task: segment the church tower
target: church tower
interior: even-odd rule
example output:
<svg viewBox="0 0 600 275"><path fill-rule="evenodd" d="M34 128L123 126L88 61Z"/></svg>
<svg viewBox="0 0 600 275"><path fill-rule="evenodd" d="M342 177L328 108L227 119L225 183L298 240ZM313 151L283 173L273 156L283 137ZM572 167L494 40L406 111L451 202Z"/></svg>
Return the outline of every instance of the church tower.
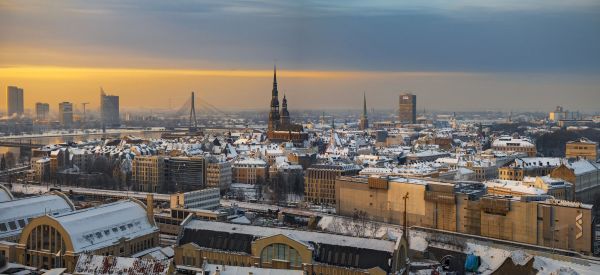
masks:
<svg viewBox="0 0 600 275"><path fill-rule="evenodd" d="M369 126L367 112L366 93L364 93L363 96L363 113L360 119L359 125L359 129L361 130L365 130L369 128Z"/></svg>
<svg viewBox="0 0 600 275"><path fill-rule="evenodd" d="M282 100L282 108L280 114L280 126L283 128L285 128L290 125L290 117L289 112L287 108L287 101L285 93L284 96Z"/></svg>
<svg viewBox="0 0 600 275"><path fill-rule="evenodd" d="M279 110L278 90L277 88L276 67L274 66L273 86L272 91L272 97L270 107L269 119L268 126L268 130L270 131L274 131L278 129L280 117Z"/></svg>

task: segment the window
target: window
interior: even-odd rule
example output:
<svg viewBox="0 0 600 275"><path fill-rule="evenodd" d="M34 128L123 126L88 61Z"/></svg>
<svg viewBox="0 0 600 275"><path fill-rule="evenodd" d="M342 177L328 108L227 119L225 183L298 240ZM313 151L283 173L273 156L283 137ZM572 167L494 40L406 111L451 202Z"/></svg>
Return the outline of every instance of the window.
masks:
<svg viewBox="0 0 600 275"><path fill-rule="evenodd" d="M0 223L0 231L8 231L7 227L5 223Z"/></svg>
<svg viewBox="0 0 600 275"><path fill-rule="evenodd" d="M25 219L20 219L19 218L18 223L21 228L24 228L26 225L25 221L23 220Z"/></svg>
<svg viewBox="0 0 600 275"><path fill-rule="evenodd" d="M273 259L278 260L289 261L291 266L297 266L295 267L301 266L302 262L300 255L297 250L285 244L276 243L265 247L261 253L261 263L271 263Z"/></svg>
<svg viewBox="0 0 600 275"><path fill-rule="evenodd" d="M8 224L10 229L12 230L16 230L17 228L15 221L9 221Z"/></svg>

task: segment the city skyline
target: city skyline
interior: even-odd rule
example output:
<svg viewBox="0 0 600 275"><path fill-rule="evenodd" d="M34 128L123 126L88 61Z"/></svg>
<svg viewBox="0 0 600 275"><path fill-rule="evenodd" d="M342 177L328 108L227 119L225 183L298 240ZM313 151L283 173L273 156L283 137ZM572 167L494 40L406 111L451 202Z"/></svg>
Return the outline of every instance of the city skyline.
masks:
<svg viewBox="0 0 600 275"><path fill-rule="evenodd" d="M36 102L47 102L54 106L62 101L91 102L91 108L98 109L97 92L100 86L121 98L122 108L175 108L184 102L191 90L222 110L264 109L263 96L269 93L270 68L275 61L280 69L281 89L294 103L295 109L361 109L361 94L366 90L370 105L393 110L396 96L404 92L419 94L421 106L432 110L482 110L489 109L546 111L556 105L593 113L598 111L600 81L597 49L600 42L594 34L599 23L600 11L596 2L581 0L568 5L558 1L508 1L408 2L400 4L388 1L378 1L366 7L358 2L344 3L288 1L220 4L207 1L187 1L177 4L150 1L141 9L135 9L137 3L105 2L101 4L87 1L72 3L57 1L50 7L39 1L4 2L0 11L0 31L6 37L0 43L0 89L12 85L22 87L26 91L25 107L31 110Z"/></svg>

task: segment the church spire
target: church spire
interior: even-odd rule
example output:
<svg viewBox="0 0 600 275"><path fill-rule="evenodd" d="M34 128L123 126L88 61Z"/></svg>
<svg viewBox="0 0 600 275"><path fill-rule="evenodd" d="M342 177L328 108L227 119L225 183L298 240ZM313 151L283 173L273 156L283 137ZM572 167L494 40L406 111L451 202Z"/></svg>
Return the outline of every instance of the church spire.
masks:
<svg viewBox="0 0 600 275"><path fill-rule="evenodd" d="M364 92L363 95L363 117L366 118L367 116L367 109L366 96L366 92Z"/></svg>

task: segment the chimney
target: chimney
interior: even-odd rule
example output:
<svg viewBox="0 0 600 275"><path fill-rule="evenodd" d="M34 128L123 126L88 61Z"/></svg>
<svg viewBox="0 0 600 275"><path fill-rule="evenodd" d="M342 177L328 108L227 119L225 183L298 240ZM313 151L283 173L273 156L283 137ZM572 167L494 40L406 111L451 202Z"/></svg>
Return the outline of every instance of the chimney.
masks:
<svg viewBox="0 0 600 275"><path fill-rule="evenodd" d="M147 196L146 200L147 212L148 217L150 220L154 220L154 198L152 193L148 193Z"/></svg>

